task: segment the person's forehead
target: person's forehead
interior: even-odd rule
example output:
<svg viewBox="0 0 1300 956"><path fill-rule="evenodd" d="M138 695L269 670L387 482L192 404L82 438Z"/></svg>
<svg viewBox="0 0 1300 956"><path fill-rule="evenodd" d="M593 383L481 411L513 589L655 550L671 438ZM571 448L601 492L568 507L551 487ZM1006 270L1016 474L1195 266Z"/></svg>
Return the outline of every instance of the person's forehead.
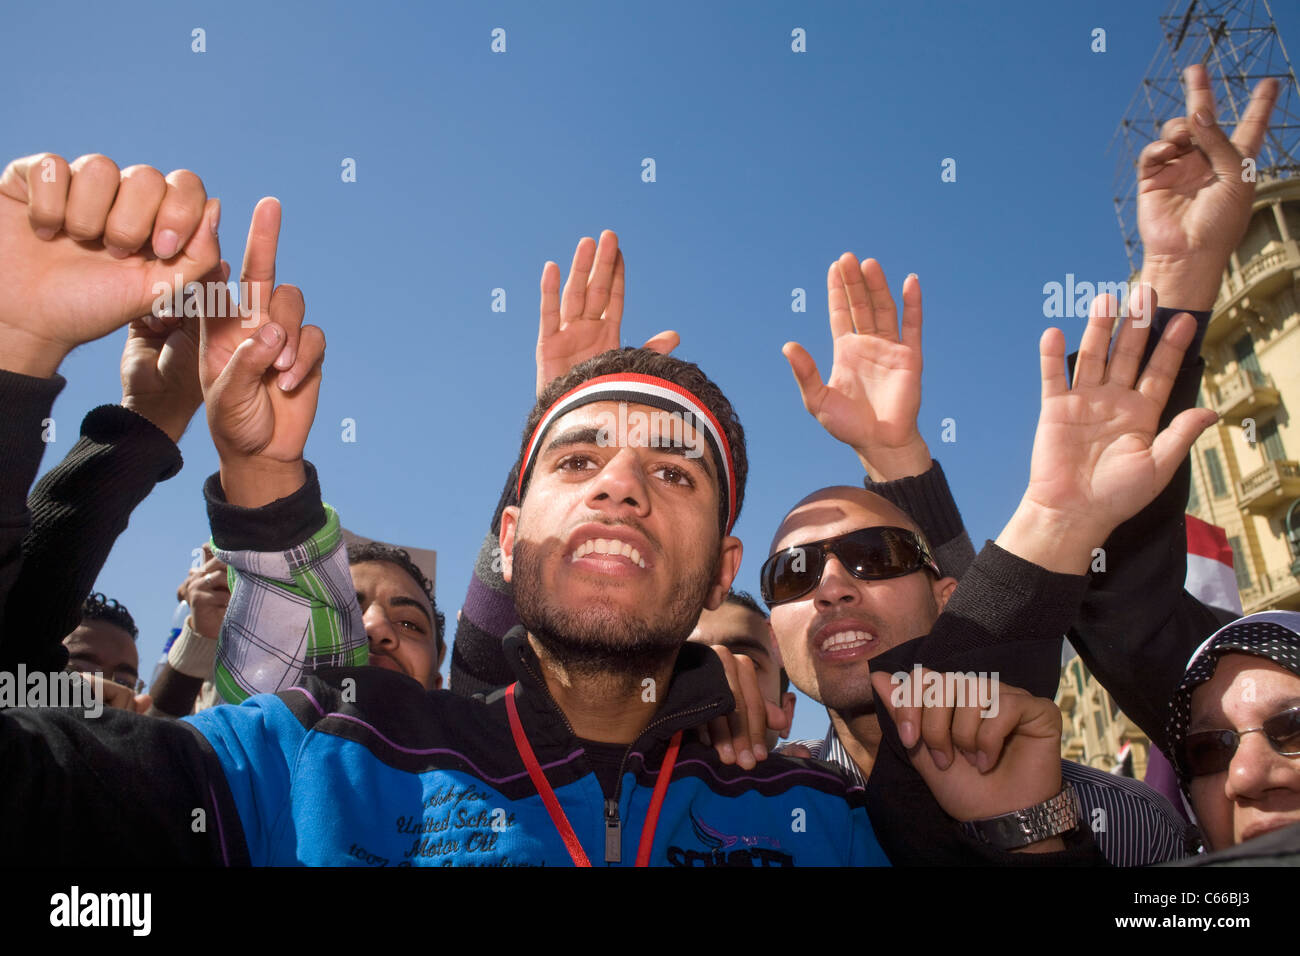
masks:
<svg viewBox="0 0 1300 956"><path fill-rule="evenodd" d="M880 496L863 488L848 486L838 486L820 490L805 498L792 509L778 528L768 555L792 546L833 537L866 527L891 526L915 530L915 522L904 512Z"/></svg>
<svg viewBox="0 0 1300 956"><path fill-rule="evenodd" d="M756 639L765 647L769 646L769 635L766 619L749 609L729 601L715 610L702 612L691 639L713 644L724 642L728 639L743 635L749 638Z"/></svg>
<svg viewBox="0 0 1300 956"><path fill-rule="evenodd" d="M598 401L583 405L555 419L547 429L539 452L544 453L554 445L579 431L591 430L602 442L615 447L662 447L680 444L689 450L700 449L699 464L712 475L714 465L711 455L706 451L707 441L703 429L697 428L692 419L680 411L669 411L653 406L623 401Z"/></svg>
<svg viewBox="0 0 1300 956"><path fill-rule="evenodd" d="M109 622L101 620L84 620L64 641L70 652L89 651L102 658L122 656L128 659L135 655L135 643L129 632Z"/></svg>
<svg viewBox="0 0 1300 956"><path fill-rule="evenodd" d="M369 560L351 564L351 572L355 588L373 598L381 598L399 595L415 599L427 607L429 602L424 591L405 570L398 565L388 561L378 560Z"/></svg>
<svg viewBox="0 0 1300 956"><path fill-rule="evenodd" d="M1250 654L1229 652L1218 658L1212 678L1193 689L1191 707L1193 726L1221 717L1226 713L1238 710L1268 710L1278 702L1287 701L1300 697L1300 676L1269 659Z"/></svg>

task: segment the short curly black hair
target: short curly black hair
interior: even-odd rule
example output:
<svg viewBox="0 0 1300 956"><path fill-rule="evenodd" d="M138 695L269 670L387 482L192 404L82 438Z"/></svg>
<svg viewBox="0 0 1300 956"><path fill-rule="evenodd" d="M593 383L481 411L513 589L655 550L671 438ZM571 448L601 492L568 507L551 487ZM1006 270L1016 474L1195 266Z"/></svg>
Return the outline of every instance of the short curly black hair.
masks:
<svg viewBox="0 0 1300 956"><path fill-rule="evenodd" d="M445 616L437 607L432 584L423 574L405 549L393 547L376 542L361 543L347 546L347 554L349 565L370 561L384 561L398 566L408 574L428 597L436 623L435 645L439 656L445 651Z"/></svg>
<svg viewBox="0 0 1300 956"><path fill-rule="evenodd" d="M138 640L138 629L129 611L115 599L108 598L100 592L92 592L82 604L82 620L101 620L118 627L130 634L133 640Z"/></svg>
<svg viewBox="0 0 1300 956"><path fill-rule="evenodd" d="M700 400L721 426L731 450L735 474L736 494L734 519L738 518L743 503L748 467L744 430L733 407L720 388L696 365L678 358L642 348L626 347L605 352L581 363L546 386L529 415L524 428L520 450L513 474L517 476L533 433L543 416L560 397L590 379L615 373L635 373L662 378L688 390ZM719 476L719 506L720 524L725 535L728 521L728 490L723 484L721 463L715 462Z"/></svg>

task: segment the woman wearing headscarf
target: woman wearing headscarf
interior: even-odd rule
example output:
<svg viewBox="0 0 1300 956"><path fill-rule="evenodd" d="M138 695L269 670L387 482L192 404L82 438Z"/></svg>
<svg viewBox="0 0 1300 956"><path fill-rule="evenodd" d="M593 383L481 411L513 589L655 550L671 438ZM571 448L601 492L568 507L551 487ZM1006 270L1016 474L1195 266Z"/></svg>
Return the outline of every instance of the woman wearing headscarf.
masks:
<svg viewBox="0 0 1300 956"><path fill-rule="evenodd" d="M1203 834L1210 854L1190 862L1253 862L1300 863L1300 612L1267 611L1243 617L1219 629L1195 652L1172 699L1167 739L1184 798Z"/></svg>

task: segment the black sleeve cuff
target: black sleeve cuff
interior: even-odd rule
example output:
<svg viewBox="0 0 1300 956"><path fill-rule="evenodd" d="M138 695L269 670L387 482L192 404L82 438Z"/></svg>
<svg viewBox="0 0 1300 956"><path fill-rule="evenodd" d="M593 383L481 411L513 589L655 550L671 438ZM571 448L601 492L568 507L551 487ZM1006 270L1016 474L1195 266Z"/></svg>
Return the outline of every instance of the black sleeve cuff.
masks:
<svg viewBox="0 0 1300 956"><path fill-rule="evenodd" d="M1199 357L1212 312L1158 306L1152 320L1152 326L1148 337L1143 364L1149 359L1169 322L1178 314L1186 312L1194 317L1197 323L1197 330L1193 340L1186 350L1183 362L1184 366L1189 365Z"/></svg>
<svg viewBox="0 0 1300 956"><path fill-rule="evenodd" d="M157 462L157 474L154 480L160 482L171 478L181 470L183 461L178 448L171 438L147 418L132 410L120 405L104 405L91 410L83 420L81 434L96 443L105 445L116 444L134 458Z"/></svg>
<svg viewBox="0 0 1300 956"><path fill-rule="evenodd" d="M17 511L24 511L29 490L35 478L45 446L42 440L43 422L49 416L55 399L67 382L58 373L46 380L0 369L0 408L4 412L5 422L0 432L0 456L5 464L0 470L0 502L13 502Z"/></svg>
<svg viewBox="0 0 1300 956"><path fill-rule="evenodd" d="M205 483L204 491L214 543L222 550L272 552L284 551L303 543L324 526L326 519L316 469L308 462L304 462L306 477L304 485L291 495L259 508L245 508L228 504L221 486L219 472L210 476Z"/></svg>
<svg viewBox="0 0 1300 956"><path fill-rule="evenodd" d="M863 482L866 489L884 497L917 521L931 546L937 549L961 535L965 529L945 475L938 460L933 460L930 469L921 475L883 482L874 482L867 476Z"/></svg>

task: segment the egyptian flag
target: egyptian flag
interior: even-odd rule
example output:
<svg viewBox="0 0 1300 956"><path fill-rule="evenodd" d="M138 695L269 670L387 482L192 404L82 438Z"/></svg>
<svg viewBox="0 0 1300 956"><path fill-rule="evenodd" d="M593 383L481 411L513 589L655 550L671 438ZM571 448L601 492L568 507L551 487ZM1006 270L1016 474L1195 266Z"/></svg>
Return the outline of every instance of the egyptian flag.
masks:
<svg viewBox="0 0 1300 956"><path fill-rule="evenodd" d="M1188 551L1185 589L1203 603L1241 615L1242 609L1234 568L1234 557L1224 529L1210 524L1189 514L1186 518L1187 547Z"/></svg>
<svg viewBox="0 0 1300 956"><path fill-rule="evenodd" d="M1117 762L1115 767L1111 772L1117 775L1134 778L1133 755L1131 742L1125 741L1117 756Z"/></svg>

